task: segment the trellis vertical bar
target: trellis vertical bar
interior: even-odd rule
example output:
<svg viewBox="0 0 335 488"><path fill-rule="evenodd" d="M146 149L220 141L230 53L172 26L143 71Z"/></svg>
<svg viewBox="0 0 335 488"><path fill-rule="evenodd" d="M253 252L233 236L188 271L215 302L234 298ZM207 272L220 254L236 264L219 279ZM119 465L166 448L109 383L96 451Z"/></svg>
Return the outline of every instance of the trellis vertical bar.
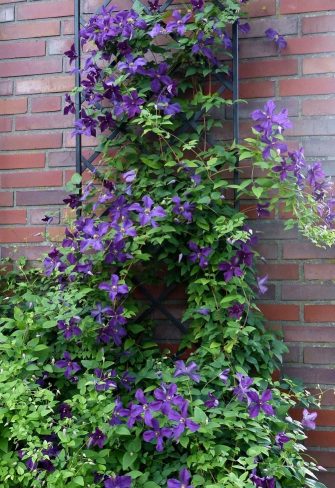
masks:
<svg viewBox="0 0 335 488"><path fill-rule="evenodd" d="M81 63L80 29L81 27L80 18L81 14L81 10L80 6L81 0L75 0L75 14L74 19L75 27L75 48L77 56L75 63L75 85L77 89L80 87L81 83L80 71ZM75 153L76 163L76 172L81 175L82 173L82 138L81 134L76 134L76 149ZM80 117L81 105L82 104L81 95L80 91L78 90L75 95L75 116L77 121ZM82 190L82 185L80 185L79 191L80 195Z"/></svg>
<svg viewBox="0 0 335 488"><path fill-rule="evenodd" d="M232 28L232 37L233 73L233 133L234 143L238 144L240 137L239 112L239 46L239 28L238 21L235 21ZM234 184L239 184L239 165L238 152L236 152L236 162L234 174ZM234 207L239 211L240 204L238 199L236 190L234 190Z"/></svg>

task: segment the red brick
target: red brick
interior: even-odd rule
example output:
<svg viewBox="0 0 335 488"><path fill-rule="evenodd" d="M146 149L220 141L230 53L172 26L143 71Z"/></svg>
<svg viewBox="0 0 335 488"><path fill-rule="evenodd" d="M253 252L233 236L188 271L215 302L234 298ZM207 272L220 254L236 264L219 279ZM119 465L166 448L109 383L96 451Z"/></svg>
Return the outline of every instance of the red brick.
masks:
<svg viewBox="0 0 335 488"><path fill-rule="evenodd" d="M263 257L267 259L276 259L278 256L278 247L277 242L273 241L274 242L260 242L255 246L255 250L259 253L261 257Z"/></svg>
<svg viewBox="0 0 335 488"><path fill-rule="evenodd" d="M61 39L53 39L48 41L48 50L49 54L53 55L58 54L63 54L66 50L70 49L70 48L73 43L73 39L71 38L65 38Z"/></svg>
<svg viewBox="0 0 335 488"><path fill-rule="evenodd" d="M27 111L27 99L26 97L14 98L16 97L12 98L4 99L0 99L0 114L3 115L22 113L28 112Z"/></svg>
<svg viewBox="0 0 335 488"><path fill-rule="evenodd" d="M335 56L326 56L328 57L306 58L303 61L303 74L329 73L335 73Z"/></svg>
<svg viewBox="0 0 335 488"><path fill-rule="evenodd" d="M8 207L13 206L13 196L14 198L13 192L2 192L1 190L0 195L0 206L4 207Z"/></svg>
<svg viewBox="0 0 335 488"><path fill-rule="evenodd" d="M34 112L50 112L59 111L61 108L62 102L62 98L59 96L41 96L43 97L39 97L31 98L31 111Z"/></svg>
<svg viewBox="0 0 335 488"><path fill-rule="evenodd" d="M7 169L34 168L40 168L44 167L45 163L45 153L18 153L16 154L0 154L0 169L3 170Z"/></svg>
<svg viewBox="0 0 335 488"><path fill-rule="evenodd" d="M3 257L7 257L16 258L16 257L23 256L30 260L39 260L42 256L50 251L50 246L33 245L31 246L24 246L20 246L10 247L2 247L1 251Z"/></svg>
<svg viewBox="0 0 335 488"><path fill-rule="evenodd" d="M335 31L335 15L319 15L321 16L305 17L302 20L302 30L304 34L325 33Z"/></svg>
<svg viewBox="0 0 335 488"><path fill-rule="evenodd" d="M296 264L266 264L262 265L258 265L257 267L259 274L263 276L263 275L267 274L269 275L269 279L274 280L295 280L299 279L299 266Z"/></svg>
<svg viewBox="0 0 335 488"><path fill-rule="evenodd" d="M2 188L19 188L42 187L46 186L48 187L57 186L61 186L63 182L63 178L62 171L49 171L42 171L20 172L5 174L1 175L0 178Z"/></svg>
<svg viewBox="0 0 335 488"><path fill-rule="evenodd" d="M294 59L281 59L277 60L255 61L240 63L240 74L241 78L258 78L278 76L295 75L298 73L298 60Z"/></svg>
<svg viewBox="0 0 335 488"><path fill-rule="evenodd" d="M1 96L10 95L13 93L13 81L7 80L5 81L0 81L0 94Z"/></svg>
<svg viewBox="0 0 335 488"><path fill-rule="evenodd" d="M305 139L304 143L305 153L310 157L328 157L326 156L333 157L334 155L334 147L333 142L329 136L324 137L310 137Z"/></svg>
<svg viewBox="0 0 335 488"><path fill-rule="evenodd" d="M302 110L304 115L335 115L335 101L332 97L332 99L323 99L303 100L302 106Z"/></svg>
<svg viewBox="0 0 335 488"><path fill-rule="evenodd" d="M261 58L277 56L278 52L275 44L267 39L261 38L263 39L258 39L250 41L250 39L241 39L240 52L240 58L249 60L251 58L256 58L261 57Z"/></svg>
<svg viewBox="0 0 335 488"><path fill-rule="evenodd" d="M65 139L64 146L67 148L75 148L76 144L76 139L72 135L72 131L64 135ZM92 147L97 145L97 139L93 137L85 136L85 134L82 138L82 146L85 147Z"/></svg>
<svg viewBox="0 0 335 488"><path fill-rule="evenodd" d="M19 94L50 93L53 92L66 92L72 89L74 85L73 77L69 76L51 76L47 78L36 78L25 80L18 80L16 84L16 92Z"/></svg>
<svg viewBox="0 0 335 488"><path fill-rule="evenodd" d="M38 19L56 17L56 18L60 17L71 16L74 14L74 4L73 0L57 0L45 2L41 1L37 3L29 3L17 6L17 20Z"/></svg>
<svg viewBox="0 0 335 488"><path fill-rule="evenodd" d="M335 6L333 0L281 0L280 7L280 13L283 14L301 13L310 12L316 12L334 10Z"/></svg>
<svg viewBox="0 0 335 488"><path fill-rule="evenodd" d="M311 243L308 242L291 241L283 243L283 259L295 259L293 260L301 259L335 259L335 248L324 249L317 247Z"/></svg>
<svg viewBox="0 0 335 488"><path fill-rule="evenodd" d="M302 54L307 54L333 52L334 48L335 36L333 35L323 35L319 36L305 36L301 38L293 38L289 40L287 48L282 52L283 55Z"/></svg>
<svg viewBox="0 0 335 488"><path fill-rule="evenodd" d="M16 191L16 203L18 206L43 205L56 205L63 204L63 200L68 196L68 192L61 190L41 190L37 192L32 190L28 191Z"/></svg>
<svg viewBox="0 0 335 488"><path fill-rule="evenodd" d="M335 305L305 305L304 310L304 317L306 322L313 322L317 323L324 322L335 322Z"/></svg>
<svg viewBox="0 0 335 488"><path fill-rule="evenodd" d="M261 81L257 82L250 82L244 83L246 82L240 84L240 94L241 98L252 98L267 97L271 97L275 95L275 87L274 82L270 81Z"/></svg>
<svg viewBox="0 0 335 488"><path fill-rule="evenodd" d="M286 342L301 342L322 343L335 342L335 328L330 326L329 327L321 326L284 326L284 337Z"/></svg>
<svg viewBox="0 0 335 488"><path fill-rule="evenodd" d="M0 223L1 225L8 224L25 224L27 219L27 214L26 210L10 209L6 210L0 210Z"/></svg>
<svg viewBox="0 0 335 488"><path fill-rule="evenodd" d="M8 1L10 0L0 0L0 5L5 4L12 3L21 2L25 0L14 0Z"/></svg>
<svg viewBox="0 0 335 488"><path fill-rule="evenodd" d="M0 227L0 242L5 243L30 242L42 242L44 239L44 227L20 227L22 228L14 227L15 228L7 227Z"/></svg>
<svg viewBox="0 0 335 488"><path fill-rule="evenodd" d="M21 116L16 117L16 124L15 126L17 131L24 130L47 129L70 127L74 127L74 120L72 116L66 116L62 114L35 115L28 114L27 115Z"/></svg>
<svg viewBox="0 0 335 488"><path fill-rule="evenodd" d="M54 21L36 22L23 23L21 22L2 26L0 32L0 40L7 40L20 39L42 37L55 36L60 34L60 22L56 20L52 20Z"/></svg>
<svg viewBox="0 0 335 488"><path fill-rule="evenodd" d="M335 379L335 373L333 369L314 367L309 367L305 366L295 366L297 367L289 366L284 366L282 372L284 376L288 376L302 381L307 384L311 384L315 385L322 384L333 384Z"/></svg>
<svg viewBox="0 0 335 488"><path fill-rule="evenodd" d="M327 119L323 117L316 118L315 117L310 119L304 118L291 118L293 124L293 128L287 130L287 136L299 136L301 137L309 135L313 136L320 135L335 135L335 127L333 123L332 119Z"/></svg>
<svg viewBox="0 0 335 488"><path fill-rule="evenodd" d="M73 151L61 151L59 152L49 152L48 157L48 162L49 166L53 167L62 166L73 166L75 163L75 152Z"/></svg>
<svg viewBox="0 0 335 488"><path fill-rule="evenodd" d="M14 6L7 6L0 8L0 22L2 23L6 22L10 22L14 20L15 13L14 10Z"/></svg>
<svg viewBox="0 0 335 488"><path fill-rule="evenodd" d="M335 473L333 472L321 472L317 474L317 476L318 480L323 483L326 487L334 487L335 485Z"/></svg>
<svg viewBox="0 0 335 488"><path fill-rule="evenodd" d="M22 134L18 135L14 134L0 136L0 145L3 151L9 150L40 149L60 148L62 144L62 134L58 133L50 134L46 134Z"/></svg>
<svg viewBox="0 0 335 488"><path fill-rule="evenodd" d="M304 362L310 364L335 364L335 347L304 347Z"/></svg>
<svg viewBox="0 0 335 488"><path fill-rule="evenodd" d="M12 130L13 120L12 118L6 117L0 117L0 132L9 132Z"/></svg>
<svg viewBox="0 0 335 488"><path fill-rule="evenodd" d="M321 283L313 284L306 284L299 282L295 284L284 284L280 287L282 291L281 296L282 301L316 301L314 300L322 301L326 301L333 300L335 295L335 284L330 283L328 282L320 284Z"/></svg>
<svg viewBox="0 0 335 488"><path fill-rule="evenodd" d="M319 77L315 78L291 79L284 80L280 80L279 83L280 96L294 96L325 94L330 94L334 93L335 89L335 78Z"/></svg>
<svg viewBox="0 0 335 488"><path fill-rule="evenodd" d="M335 457L333 452L311 450L310 449L307 453L307 455L311 457L315 460L317 465L321 465L325 468L334 468L335 466ZM331 486L335 486L335 485L328 485Z"/></svg>
<svg viewBox="0 0 335 488"><path fill-rule="evenodd" d="M273 15L276 13L276 9L275 0L253 0L246 8L247 12L250 17L260 17Z"/></svg>
<svg viewBox="0 0 335 488"><path fill-rule="evenodd" d="M285 321L292 321L299 320L299 305L275 304L259 304L259 307L263 314L265 315L266 319L274 321L274 320Z"/></svg>
<svg viewBox="0 0 335 488"><path fill-rule="evenodd" d="M27 62L27 60L20 60L5 62L0 63L0 77L9 77L31 75L36 74L57 73L62 72L62 59L54 58L46 59L38 59L31 62Z"/></svg>
<svg viewBox="0 0 335 488"><path fill-rule="evenodd" d="M300 360L300 346L290 345L289 344L289 349L288 353L284 354L284 362L287 363L298 363Z"/></svg>
<svg viewBox="0 0 335 488"><path fill-rule="evenodd" d="M42 221L41 219L42 219L47 215L52 217L53 218L52 223L55 224L59 224L60 220L60 218L59 209L55 212L53 209L49 208L38 208L36 209L31 209L29 213L30 219L29 219L31 224L36 225L41 225Z"/></svg>
<svg viewBox="0 0 335 488"><path fill-rule="evenodd" d="M308 438L305 442L306 446L321 447L334 447L335 445L335 432L333 431L323 431L317 430L319 431L310 431L308 434Z"/></svg>
<svg viewBox="0 0 335 488"><path fill-rule="evenodd" d="M305 278L307 279L328 280L334 280L335 278L335 264L329 264L305 264L304 267Z"/></svg>
<svg viewBox="0 0 335 488"><path fill-rule="evenodd" d="M64 239L65 227L59 226L49 226L47 229L48 240L49 239L53 242L60 242Z"/></svg>
<svg viewBox="0 0 335 488"><path fill-rule="evenodd" d="M69 20L66 19L62 21L63 27L62 33L65 35L73 35L74 33L74 23L73 19Z"/></svg>
<svg viewBox="0 0 335 488"><path fill-rule="evenodd" d="M2 43L0 46L0 59L6 59L19 58L23 57L26 58L40 56L44 56L46 51L45 41L26 41L24 42L18 42Z"/></svg>

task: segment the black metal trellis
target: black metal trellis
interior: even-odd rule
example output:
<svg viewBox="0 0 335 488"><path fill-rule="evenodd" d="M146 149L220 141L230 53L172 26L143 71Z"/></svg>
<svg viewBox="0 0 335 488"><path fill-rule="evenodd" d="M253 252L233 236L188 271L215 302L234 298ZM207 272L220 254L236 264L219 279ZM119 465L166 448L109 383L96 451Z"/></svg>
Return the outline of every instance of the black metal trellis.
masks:
<svg viewBox="0 0 335 488"><path fill-rule="evenodd" d="M221 93L226 89L232 91L233 95L233 137L235 142L239 142L239 107L238 103L239 95L239 43L238 22L234 22L232 29L232 51L233 73L232 81L225 79L223 75L219 74L216 75L217 80L222 84L217 93ZM135 280L135 284L149 303L149 305L136 320L140 320L150 315L154 310L158 310L175 326L183 333L187 330L184 324L179 320L165 307L163 303L174 290L176 287L172 285L162 292L157 299L139 282ZM77 56L76 62L75 81L76 88L80 88L81 83L80 69L81 67L81 55L80 32L81 27L85 25L85 21L81 15L81 0L75 0L75 45ZM100 151L95 150L89 158L84 157L82 150L82 135L76 134L76 172L81 175L86 168L96 173L93 163L100 156ZM197 123L203 115L206 110L200 110L188 121L185 117L185 122L179 130L181 132L188 127L195 129ZM76 120L80 118L80 114L82 103L81 92L77 91L75 97ZM109 141L115 139L118 135L124 131L125 127L121 125L108 136ZM163 12L172 4L173 0L166 0L159 8L159 12ZM234 175L234 179L237 184L238 181L238 163ZM114 0L104 0L102 6L106 7ZM222 8L224 8L220 0L213 0L215 4ZM150 14L149 8L141 3L146 13ZM209 133L206 138L211 145L213 141Z"/></svg>

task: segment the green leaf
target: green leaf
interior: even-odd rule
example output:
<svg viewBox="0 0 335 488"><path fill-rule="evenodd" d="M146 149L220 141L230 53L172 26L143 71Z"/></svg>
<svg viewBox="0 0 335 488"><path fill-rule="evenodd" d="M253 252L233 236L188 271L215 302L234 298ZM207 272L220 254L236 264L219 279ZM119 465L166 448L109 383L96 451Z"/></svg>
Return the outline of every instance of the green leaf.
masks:
<svg viewBox="0 0 335 488"><path fill-rule="evenodd" d="M131 452L126 452L123 457L122 462L122 464L123 470L127 470L136 460L138 456L138 454Z"/></svg>
<svg viewBox="0 0 335 488"><path fill-rule="evenodd" d="M83 477L81 476L77 476L73 479L73 483L74 483L79 486L85 486L85 482Z"/></svg>

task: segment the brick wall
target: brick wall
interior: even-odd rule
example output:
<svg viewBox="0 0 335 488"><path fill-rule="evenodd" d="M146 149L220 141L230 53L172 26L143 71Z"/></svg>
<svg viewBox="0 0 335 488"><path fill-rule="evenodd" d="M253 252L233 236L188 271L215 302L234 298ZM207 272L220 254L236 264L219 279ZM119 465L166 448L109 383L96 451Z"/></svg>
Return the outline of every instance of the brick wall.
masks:
<svg viewBox="0 0 335 488"><path fill-rule="evenodd" d="M70 136L72 120L62 115L63 93L71 88L72 78L67 75L68 64L61 54L73 41L73 0L12 1L0 0L0 176L1 180L0 201L0 240L3 256L24 254L31 259L36 259L47 246L41 219L45 214L54 214L54 224L65 214L60 205L65 194L63 185L72 172L74 163L73 140ZM252 17L252 32L241 42L241 96L248 99L249 104L241 107L241 126L243 135L248 132L250 112L271 97L277 98L279 107L288 107L295 127L289 132L291 148L303 145L309 160L321 159L329 175L335 175L335 0L250 0L249 10ZM254 229L263 233L259 249L268 262L260 267L260 273L271 275L271 285L261 307L271 326L281 329L290 348L284 367L285 372L304 381L313 391L326 390L322 397L322 411L319 416L318 429L309 436L308 444L312 454L330 471L321 477L329 488L335 486L335 401L334 389L335 381L335 283L335 249L328 251L316 248L301 238L295 230L284 232L282 222L286 216L280 210L273 220L253 221ZM272 43L264 38L264 31L269 27L275 28L288 39L288 48L279 55ZM101 0L82 0L85 11L90 12L100 4ZM56 225L49 228L50 239L56 239L60 232Z"/></svg>

